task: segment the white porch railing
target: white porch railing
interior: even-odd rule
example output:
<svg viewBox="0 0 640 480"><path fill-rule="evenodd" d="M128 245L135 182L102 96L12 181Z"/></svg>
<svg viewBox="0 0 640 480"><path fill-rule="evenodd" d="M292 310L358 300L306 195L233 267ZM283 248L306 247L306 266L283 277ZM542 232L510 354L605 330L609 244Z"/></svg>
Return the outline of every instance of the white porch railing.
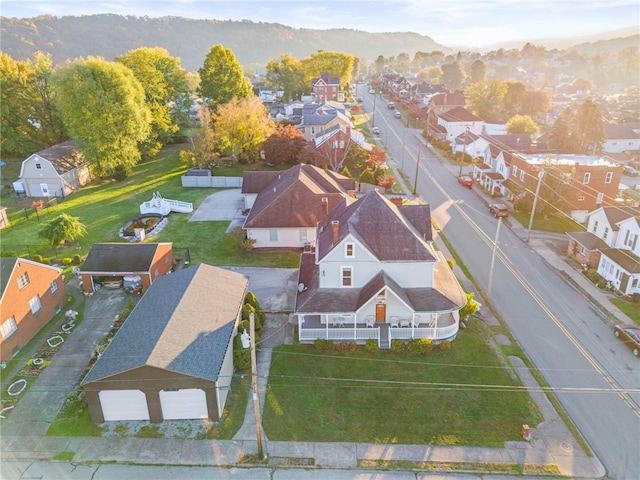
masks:
<svg viewBox="0 0 640 480"><path fill-rule="evenodd" d="M299 341L312 341L318 339L322 339L342 341L363 341L371 338L379 340L379 328L352 328L347 327L343 328L325 328L303 329L299 329Z"/></svg>
<svg viewBox="0 0 640 480"><path fill-rule="evenodd" d="M389 329L389 334L390 340L396 339L405 340L412 338L429 338L435 340L439 340L449 338L457 332L459 328L458 323L444 327L438 328L412 328L402 327Z"/></svg>

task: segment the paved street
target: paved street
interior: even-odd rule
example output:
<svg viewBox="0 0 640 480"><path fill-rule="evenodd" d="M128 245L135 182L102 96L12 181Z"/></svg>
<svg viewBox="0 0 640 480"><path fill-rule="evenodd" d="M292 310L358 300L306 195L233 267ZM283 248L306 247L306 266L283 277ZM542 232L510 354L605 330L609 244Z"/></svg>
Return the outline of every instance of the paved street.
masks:
<svg viewBox="0 0 640 480"><path fill-rule="evenodd" d="M546 246L544 235L539 240L511 218L505 221L499 234L495 265L492 270L493 243L497 230L497 221L487 214L486 206L490 199L476 187L470 190L457 184L458 167L441 158L418 136L402 141L402 128L389 116L382 122L379 113L375 124L381 126L382 138L388 138L391 153L405 144L404 175L411 180L415 179L416 162L420 154L417 189L418 193L431 207L435 223L456 250L485 294L489 293L495 312L503 319L550 385L588 442L605 465L609 476L616 478L640 478L640 462L636 461L640 434L640 371L637 361L626 348L614 339L611 329L615 315L622 322L626 318L606 298L601 303L593 300L602 294L592 285L576 288L585 279L574 269L566 268L567 264ZM399 161L396 157L391 163L397 168ZM593 412L608 412L594 416ZM385 127L396 131L387 132Z"/></svg>

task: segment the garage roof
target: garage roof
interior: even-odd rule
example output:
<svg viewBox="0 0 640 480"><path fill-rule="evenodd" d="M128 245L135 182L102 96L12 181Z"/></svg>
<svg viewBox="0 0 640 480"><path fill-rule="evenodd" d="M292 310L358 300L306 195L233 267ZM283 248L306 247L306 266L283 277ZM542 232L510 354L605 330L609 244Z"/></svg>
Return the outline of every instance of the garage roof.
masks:
<svg viewBox="0 0 640 480"><path fill-rule="evenodd" d="M93 245L86 259L81 268L81 273L120 273L149 272L151 268L153 260L160 243L100 243Z"/></svg>
<svg viewBox="0 0 640 480"><path fill-rule="evenodd" d="M138 303L106 349L82 382L84 384L109 377L142 366L149 366L204 379L216 381L235 326L235 320L243 305L249 278L239 273L204 264L199 264L157 279Z"/></svg>

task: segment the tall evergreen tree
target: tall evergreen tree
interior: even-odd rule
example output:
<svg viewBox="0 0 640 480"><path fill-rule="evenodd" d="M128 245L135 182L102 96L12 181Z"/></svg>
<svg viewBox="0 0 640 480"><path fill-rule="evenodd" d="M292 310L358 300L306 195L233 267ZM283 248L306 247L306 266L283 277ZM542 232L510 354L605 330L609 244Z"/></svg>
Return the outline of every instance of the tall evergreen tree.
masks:
<svg viewBox="0 0 640 480"><path fill-rule="evenodd" d="M600 153L602 149L602 144L604 140L604 129L602 115L596 105L590 100L586 100L577 110L574 117L574 127L578 142L582 152L583 153L594 155Z"/></svg>

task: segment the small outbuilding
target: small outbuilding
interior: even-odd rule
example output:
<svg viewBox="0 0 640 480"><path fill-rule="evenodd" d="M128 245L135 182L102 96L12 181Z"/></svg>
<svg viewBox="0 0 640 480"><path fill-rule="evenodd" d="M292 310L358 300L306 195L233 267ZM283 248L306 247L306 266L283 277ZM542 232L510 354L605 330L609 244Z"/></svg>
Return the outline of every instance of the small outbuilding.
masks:
<svg viewBox="0 0 640 480"><path fill-rule="evenodd" d="M86 185L92 178L87 160L73 141L66 141L33 154L23 161L20 172L18 181L14 182L14 188L17 192L25 194L29 197L64 197Z"/></svg>
<svg viewBox="0 0 640 480"><path fill-rule="evenodd" d="M82 287L85 292L94 292L97 285L118 287L123 285L124 277L139 276L143 291L147 290L158 278L171 272L173 265L172 243L168 242L160 243L102 243L93 245L79 272L82 282Z"/></svg>
<svg viewBox="0 0 640 480"><path fill-rule="evenodd" d="M236 334L248 285L248 278L239 273L204 264L198 264L157 280L142 298L82 382L92 420L97 423L108 421L145 420L155 423L165 420L206 418L214 422L221 417L230 387L233 371L233 339Z"/></svg>

